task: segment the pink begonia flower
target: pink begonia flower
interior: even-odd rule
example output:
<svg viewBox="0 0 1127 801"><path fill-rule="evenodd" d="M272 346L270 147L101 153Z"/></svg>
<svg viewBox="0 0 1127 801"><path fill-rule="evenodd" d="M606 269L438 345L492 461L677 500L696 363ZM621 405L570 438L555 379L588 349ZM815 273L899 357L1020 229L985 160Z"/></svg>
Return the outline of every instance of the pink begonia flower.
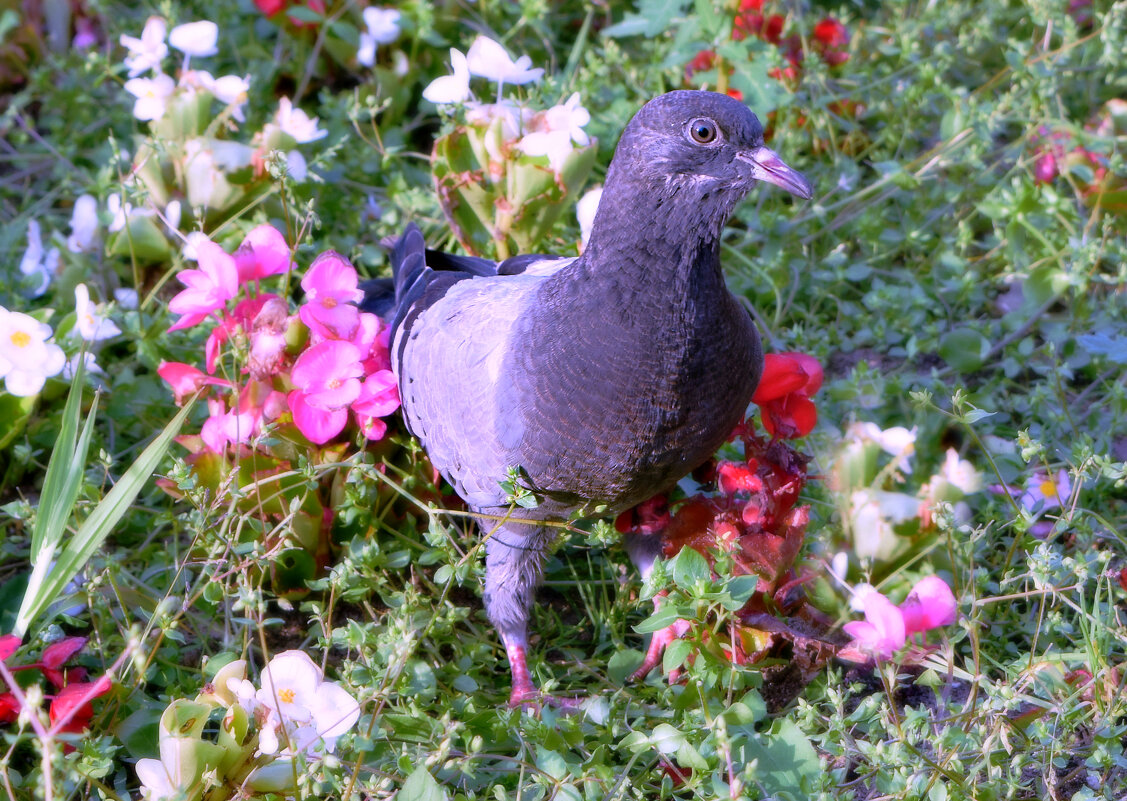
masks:
<svg viewBox="0 0 1127 801"><path fill-rule="evenodd" d="M282 234L270 225L261 225L248 232L234 256L238 274L239 283L245 283L285 272L293 266L290 256L291 251Z"/></svg>
<svg viewBox="0 0 1127 801"><path fill-rule="evenodd" d="M178 275L179 280L188 287L169 301L169 310L182 316L168 331L173 331L194 326L214 312L225 307L226 301L236 296L238 289L238 275L234 258L228 254L218 245L210 241L199 242L197 252L199 269L182 270Z"/></svg>
<svg viewBox="0 0 1127 801"><path fill-rule="evenodd" d="M185 398L207 385L230 387L230 382L225 379L211 376L187 364L182 363L165 361L160 364L157 373L171 386L176 404L182 404Z"/></svg>
<svg viewBox="0 0 1127 801"><path fill-rule="evenodd" d="M386 423L380 419L394 412L400 405L397 383L393 373L385 369L368 376L363 383L359 398L351 406L356 415L357 423L366 438L376 440L383 437L387 429Z"/></svg>
<svg viewBox="0 0 1127 801"><path fill-rule="evenodd" d="M306 300L299 310L300 318L313 332L322 337L332 339L352 339L360 322L360 312L354 304L363 299L363 292L358 289L358 276L353 266L343 257L334 251L326 251L317 257L302 280L301 285L306 294Z"/></svg>
<svg viewBox="0 0 1127 801"><path fill-rule="evenodd" d="M866 621L852 621L845 624L842 629L855 640L852 645L858 650L878 659L887 659L906 644L906 630L903 612L882 594L871 589L865 596L862 602Z"/></svg>
<svg viewBox="0 0 1127 801"><path fill-rule="evenodd" d="M291 372L293 385L304 394L308 404L324 410L334 410L346 407L360 396L363 371L360 351L352 343L336 340L327 340L310 347L297 358Z"/></svg>
<svg viewBox="0 0 1127 801"><path fill-rule="evenodd" d="M295 425L302 434L313 443L320 445L332 439L343 430L348 420L348 408L326 410L309 405L306 394L299 390L288 393L287 400Z"/></svg>
<svg viewBox="0 0 1127 801"><path fill-rule="evenodd" d="M237 330L250 331L254 321L265 305L271 301L282 301L274 294L264 294L240 301L230 314L224 313L219 322L211 331L205 345L206 370L214 374L223 343Z"/></svg>
<svg viewBox="0 0 1127 801"><path fill-rule="evenodd" d="M922 579L914 585L906 600L899 608L903 616L906 633L910 635L953 623L957 617L957 602L951 589L944 580L937 576L932 575Z"/></svg>
<svg viewBox="0 0 1127 801"><path fill-rule="evenodd" d="M286 335L290 319L288 305L279 298L270 296L251 323L250 340L250 351L247 368L251 375L258 380L265 380L281 371L285 361L287 344Z"/></svg>
<svg viewBox="0 0 1127 801"><path fill-rule="evenodd" d="M239 444L248 442L260 429L258 416L252 411L230 411L222 400L209 399L208 403L210 415L203 425L200 435L208 449L216 453L222 453L229 444Z"/></svg>

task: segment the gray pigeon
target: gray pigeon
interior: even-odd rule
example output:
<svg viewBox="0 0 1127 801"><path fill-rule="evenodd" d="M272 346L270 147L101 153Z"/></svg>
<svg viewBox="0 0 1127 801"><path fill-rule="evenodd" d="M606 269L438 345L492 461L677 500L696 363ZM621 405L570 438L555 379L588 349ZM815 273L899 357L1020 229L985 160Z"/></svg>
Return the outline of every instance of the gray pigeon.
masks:
<svg viewBox="0 0 1127 801"><path fill-rule="evenodd" d="M486 541L485 609L504 643L512 672L511 705L541 700L526 665L528 619L543 560L559 528L543 525L581 513L613 515L666 490L713 455L744 416L763 367L760 340L748 313L726 288L719 259L721 230L733 209L759 181L769 182L805 199L813 194L809 183L764 145L762 125L748 107L726 95L701 91L674 91L649 101L626 126L608 170L589 243L581 257L518 256L499 263L427 250L420 230L412 223L392 249L393 281L371 282L363 307L381 314L392 324L391 355L406 422L435 465L479 518ZM514 507L502 486L514 468L539 501L535 508ZM626 543L628 552L644 571L652 565L661 544L652 536Z"/></svg>

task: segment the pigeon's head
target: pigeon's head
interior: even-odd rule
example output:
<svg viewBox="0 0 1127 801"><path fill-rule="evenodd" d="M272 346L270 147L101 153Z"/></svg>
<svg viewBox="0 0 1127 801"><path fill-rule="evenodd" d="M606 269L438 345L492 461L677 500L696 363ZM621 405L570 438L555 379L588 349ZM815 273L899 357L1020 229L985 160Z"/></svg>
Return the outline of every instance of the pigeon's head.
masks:
<svg viewBox="0 0 1127 801"><path fill-rule="evenodd" d="M618 181L648 192L706 203L725 216L757 182L768 182L802 198L812 197L812 187L802 175L785 164L775 152L764 145L763 128L756 116L742 103L726 95L704 91L679 90L659 96L642 107L627 126L619 142L607 182Z"/></svg>

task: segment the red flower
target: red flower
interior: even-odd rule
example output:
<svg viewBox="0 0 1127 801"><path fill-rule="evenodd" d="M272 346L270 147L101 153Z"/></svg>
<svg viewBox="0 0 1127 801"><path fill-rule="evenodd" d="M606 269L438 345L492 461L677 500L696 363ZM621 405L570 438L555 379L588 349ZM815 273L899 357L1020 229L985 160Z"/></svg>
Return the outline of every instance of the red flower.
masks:
<svg viewBox="0 0 1127 801"><path fill-rule="evenodd" d="M814 45L825 62L832 66L840 65L849 59L849 55L845 52L850 40L849 32L841 22L831 17L827 17L815 25L813 33Z"/></svg>
<svg viewBox="0 0 1127 801"><path fill-rule="evenodd" d="M10 634L0 636L0 661L4 661L21 646L21 642L20 638Z"/></svg>
<svg viewBox="0 0 1127 801"><path fill-rule="evenodd" d="M92 700L108 692L113 685L108 678L104 677L95 682L79 682L70 684L59 692L51 703L49 714L51 725L70 717L60 729L61 732L80 733L86 729L93 716Z"/></svg>
<svg viewBox="0 0 1127 801"><path fill-rule="evenodd" d="M774 437L789 439L804 436L812 430L817 420L817 410L809 396L819 389L823 380L823 371L817 360L808 355L796 353L766 355L763 374L752 400L761 407L763 427Z"/></svg>
<svg viewBox="0 0 1127 801"><path fill-rule="evenodd" d="M698 52L691 61L685 67L686 79L690 78L694 73L704 71L711 69L715 66L716 58L716 53L712 50L706 49Z"/></svg>
<svg viewBox="0 0 1127 801"><path fill-rule="evenodd" d="M764 490L763 480L756 473L758 465L754 457L748 463L722 462L717 466L717 487L719 491L726 494L758 492Z"/></svg>
<svg viewBox="0 0 1127 801"><path fill-rule="evenodd" d="M265 16L270 17L282 10L287 4L287 0L254 0L255 5Z"/></svg>
<svg viewBox="0 0 1127 801"><path fill-rule="evenodd" d="M20 709L19 703L13 694L9 693L0 694L0 724L14 722L18 717Z"/></svg>

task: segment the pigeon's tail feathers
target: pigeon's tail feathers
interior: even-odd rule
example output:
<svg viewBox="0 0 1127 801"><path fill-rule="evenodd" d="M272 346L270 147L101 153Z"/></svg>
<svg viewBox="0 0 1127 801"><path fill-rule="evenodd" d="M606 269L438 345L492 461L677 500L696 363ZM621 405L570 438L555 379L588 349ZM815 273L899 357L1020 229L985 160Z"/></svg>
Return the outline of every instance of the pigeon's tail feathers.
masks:
<svg viewBox="0 0 1127 801"><path fill-rule="evenodd" d="M393 316L396 306L394 280L390 278L377 278L359 282L359 289L364 293L364 297L358 305L361 311L372 313L385 320Z"/></svg>
<svg viewBox="0 0 1127 801"><path fill-rule="evenodd" d="M416 224L411 222L391 250L391 263L397 307L402 306L413 288L420 282L427 268L425 241L421 232Z"/></svg>

